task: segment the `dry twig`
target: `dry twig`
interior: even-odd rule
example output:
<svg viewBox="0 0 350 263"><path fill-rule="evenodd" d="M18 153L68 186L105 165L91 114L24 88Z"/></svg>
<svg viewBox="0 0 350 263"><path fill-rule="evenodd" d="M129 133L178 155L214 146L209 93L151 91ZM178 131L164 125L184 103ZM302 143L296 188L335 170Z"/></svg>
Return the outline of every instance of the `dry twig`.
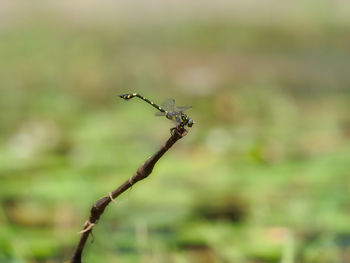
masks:
<svg viewBox="0 0 350 263"><path fill-rule="evenodd" d="M167 141L155 154L145 161L145 163L139 167L135 174L132 176L116 189L107 195L95 202L91 209L89 218L86 222L82 231L79 232L81 235L79 242L76 248L70 261L72 263L81 263L81 259L83 250L87 240L94 226L98 221L108 204L113 200L132 186L139 181L144 179L150 175L156 163L177 141L185 136L188 132L183 128L177 127L171 136Z"/></svg>

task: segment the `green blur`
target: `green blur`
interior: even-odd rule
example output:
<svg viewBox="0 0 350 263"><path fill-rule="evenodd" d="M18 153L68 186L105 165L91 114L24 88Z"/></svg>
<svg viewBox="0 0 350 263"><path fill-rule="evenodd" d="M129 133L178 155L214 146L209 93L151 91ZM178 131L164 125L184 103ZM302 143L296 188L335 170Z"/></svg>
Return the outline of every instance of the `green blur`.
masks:
<svg viewBox="0 0 350 263"><path fill-rule="evenodd" d="M138 92L158 104L170 97L176 98L177 105L193 105L186 113L196 121L187 136L181 140L159 161L150 177L138 183L109 206L94 229L94 243L88 242L83 257L85 262L168 262L181 263L192 262L287 263L300 262L305 263L350 262L350 59L350 7L333 9L332 1L324 1L316 8L300 4L295 6L297 17L278 15L270 20L263 16L224 16L196 17L197 12L190 16L153 19L115 19L111 16L96 16L57 12L46 6L29 13L2 17L0 35L0 263L56 263L69 260L92 204L127 180L147 158L157 150L170 135L171 121L154 115L155 110L141 100L123 101L118 94ZM263 4L252 11L260 13Z"/></svg>

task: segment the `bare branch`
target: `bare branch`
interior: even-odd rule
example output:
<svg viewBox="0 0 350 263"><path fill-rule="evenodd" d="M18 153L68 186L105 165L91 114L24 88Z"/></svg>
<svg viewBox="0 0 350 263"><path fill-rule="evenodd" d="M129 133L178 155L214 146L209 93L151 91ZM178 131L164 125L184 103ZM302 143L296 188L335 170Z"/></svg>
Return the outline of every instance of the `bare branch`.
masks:
<svg viewBox="0 0 350 263"><path fill-rule="evenodd" d="M91 209L89 218L86 222L82 231L80 231L81 237L77 246L70 261L72 263L81 263L81 259L83 250L87 240L94 226L98 221L108 204L129 188L139 181L143 180L150 175L155 165L160 158L180 139L187 135L187 131L183 128L177 127L171 136L167 141L155 154L145 161L145 163L139 167L133 176L132 176L126 181L116 189L107 195L95 202Z"/></svg>

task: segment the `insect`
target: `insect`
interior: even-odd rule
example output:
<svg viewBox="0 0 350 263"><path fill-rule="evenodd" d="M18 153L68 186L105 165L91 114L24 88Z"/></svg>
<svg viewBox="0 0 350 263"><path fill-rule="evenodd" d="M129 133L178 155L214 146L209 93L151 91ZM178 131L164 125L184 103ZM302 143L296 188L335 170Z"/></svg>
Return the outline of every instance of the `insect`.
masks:
<svg viewBox="0 0 350 263"><path fill-rule="evenodd" d="M135 97L137 97L148 103L158 110L158 112L154 115L159 116L165 116L166 118L176 122L178 126L171 129L171 133L173 133L176 128L178 127L184 130L185 126L192 127L195 122L194 122L192 118L188 117L184 112L186 110L192 107L193 106L175 106L175 100L173 99L168 99L160 106L157 105L151 101L141 95L137 93L133 93L131 94L127 94L121 95L119 96L125 100L129 100Z"/></svg>

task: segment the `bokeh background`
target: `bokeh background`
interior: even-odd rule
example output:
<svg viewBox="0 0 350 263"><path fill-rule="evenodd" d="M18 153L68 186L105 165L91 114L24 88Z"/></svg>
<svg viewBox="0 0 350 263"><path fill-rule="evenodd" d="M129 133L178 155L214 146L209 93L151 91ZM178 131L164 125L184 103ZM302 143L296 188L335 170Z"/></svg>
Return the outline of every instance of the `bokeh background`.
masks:
<svg viewBox="0 0 350 263"><path fill-rule="evenodd" d="M17 263L62 262L69 259L79 238L77 234L88 216L91 205L126 180L168 137L172 123L165 119L154 117L154 109L140 100L123 101L117 94L138 92L158 103L172 96L181 105L193 105L188 114L197 122L186 137L178 142L160 161L149 178L139 183L108 207L94 231L94 243L88 243L84 256L84 262L187 262L294 263L350 262L350 88L350 2L345 0L283 1L272 0L166 1L155 0L147 1L26 1L0 0L0 263Z"/></svg>

